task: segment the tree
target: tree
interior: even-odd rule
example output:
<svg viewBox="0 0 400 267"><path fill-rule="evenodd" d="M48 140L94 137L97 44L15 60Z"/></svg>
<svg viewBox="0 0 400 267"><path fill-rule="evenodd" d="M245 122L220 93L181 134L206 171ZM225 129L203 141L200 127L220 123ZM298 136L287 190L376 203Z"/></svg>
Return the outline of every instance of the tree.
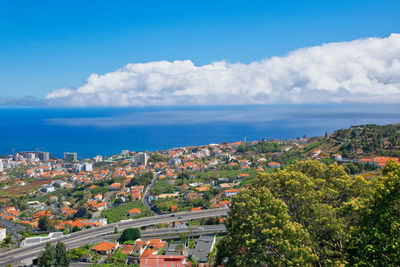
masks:
<svg viewBox="0 0 400 267"><path fill-rule="evenodd" d="M226 224L227 232L227 236L220 241L217 246L216 264L227 266L275 266L292 265L307 266L317 262L318 258L311 249L311 241L308 233L300 224L291 221L286 204L281 200L276 199L266 187L254 188L243 191L233 199L232 204Z"/></svg>
<svg viewBox="0 0 400 267"><path fill-rule="evenodd" d="M70 262L70 258L69 253L66 248L65 244L61 242L58 242L55 247L50 244L51 243L46 243L45 250L40 252L37 262L38 266L43 267L65 267L69 266Z"/></svg>
<svg viewBox="0 0 400 267"><path fill-rule="evenodd" d="M275 198L282 200L286 205L292 221L298 223L309 233L311 241L311 247L314 253L318 254L318 264L323 266L335 264L337 265L344 264L343 245L345 241L346 234L352 225L358 221L357 209L363 206L364 202L368 200L371 190L370 184L361 177L351 179L340 165L336 163L327 166L317 161L308 160L303 162L297 162L289 166L284 170L279 170L273 173L260 173L254 181L250 188L258 188L267 187Z"/></svg>
<svg viewBox="0 0 400 267"><path fill-rule="evenodd" d="M54 225L50 218L47 216L41 216L39 220L38 225L39 229L43 231L50 231L54 229Z"/></svg>
<svg viewBox="0 0 400 267"><path fill-rule="evenodd" d="M56 245L55 249L56 255L56 260L57 266L66 267L68 267L70 263L70 258L66 248L65 244L61 242L58 242Z"/></svg>
<svg viewBox="0 0 400 267"><path fill-rule="evenodd" d="M120 244L121 243L124 243L126 241L134 241L139 238L141 237L139 229L135 228L129 228L124 230L123 230L122 234L119 239Z"/></svg>
<svg viewBox="0 0 400 267"><path fill-rule="evenodd" d="M56 263L56 251L54 247L49 243L47 243L45 247L45 250L40 252L39 256L37 260L37 263L39 267L50 267L57 266Z"/></svg>
<svg viewBox="0 0 400 267"><path fill-rule="evenodd" d="M75 213L73 217L74 219L79 218L90 219L92 216L90 212L89 212L87 208L83 207L80 207L76 213Z"/></svg>
<svg viewBox="0 0 400 267"><path fill-rule="evenodd" d="M375 266L400 266L400 166L400 164L390 161L383 170L384 177L377 180L374 185L374 189L372 197L368 203L359 209L360 218L358 223L354 225L348 235L345 245L345 249L347 260L349 265L366 266L374 265Z"/></svg>
<svg viewBox="0 0 400 267"><path fill-rule="evenodd" d="M2 243L1 242L1 247L8 247L8 245L12 243L12 237L10 234L6 236L6 239L5 237Z"/></svg>
<svg viewBox="0 0 400 267"><path fill-rule="evenodd" d="M176 248L181 254L182 256L185 249L185 245L181 244L178 244L176 247Z"/></svg>

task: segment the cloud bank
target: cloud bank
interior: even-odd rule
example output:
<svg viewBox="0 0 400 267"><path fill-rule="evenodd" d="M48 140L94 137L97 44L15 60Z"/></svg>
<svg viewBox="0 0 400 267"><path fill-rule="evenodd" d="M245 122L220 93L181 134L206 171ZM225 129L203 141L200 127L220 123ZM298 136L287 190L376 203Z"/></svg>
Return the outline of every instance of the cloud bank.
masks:
<svg viewBox="0 0 400 267"><path fill-rule="evenodd" d="M371 38L345 42L332 43L296 50L283 57L274 57L249 64L233 63L221 61L206 65L196 66L189 60L168 62L168 61L151 62L142 64L128 64L122 68L103 75L91 74L84 85L78 88L66 88L56 89L48 93L44 100L47 105L62 106L146 106L169 105L224 105L294 103L334 103L347 102L370 103L400 103L400 34L393 34L386 38Z"/></svg>

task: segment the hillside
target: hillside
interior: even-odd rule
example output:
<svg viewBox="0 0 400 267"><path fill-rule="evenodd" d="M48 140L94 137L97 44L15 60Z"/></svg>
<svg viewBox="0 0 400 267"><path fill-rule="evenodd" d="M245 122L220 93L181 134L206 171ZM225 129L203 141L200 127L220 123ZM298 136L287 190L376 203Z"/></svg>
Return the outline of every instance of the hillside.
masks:
<svg viewBox="0 0 400 267"><path fill-rule="evenodd" d="M322 150L322 156L328 156L332 154L337 153L349 158L355 158L375 156L385 156L400 157L400 124L380 125L363 125L353 126L348 129L343 129L337 130L331 134L324 137L317 138L313 138L311 143L306 146L302 152L302 156L306 157L311 156L314 150Z"/></svg>

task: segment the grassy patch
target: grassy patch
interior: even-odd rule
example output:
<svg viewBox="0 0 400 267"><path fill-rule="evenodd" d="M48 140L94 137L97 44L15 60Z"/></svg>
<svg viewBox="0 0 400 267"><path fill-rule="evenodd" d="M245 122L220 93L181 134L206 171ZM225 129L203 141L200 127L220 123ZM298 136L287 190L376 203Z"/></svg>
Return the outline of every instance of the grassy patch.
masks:
<svg viewBox="0 0 400 267"><path fill-rule="evenodd" d="M136 200L138 201L127 202L129 203L122 204L118 206L110 208L102 212L102 216L106 217L108 219L108 223L112 223L127 219L139 218L141 217L150 216L151 212L148 208L144 206L140 200ZM141 213L135 216L127 216L128 211L134 208L140 208L141 212Z"/></svg>

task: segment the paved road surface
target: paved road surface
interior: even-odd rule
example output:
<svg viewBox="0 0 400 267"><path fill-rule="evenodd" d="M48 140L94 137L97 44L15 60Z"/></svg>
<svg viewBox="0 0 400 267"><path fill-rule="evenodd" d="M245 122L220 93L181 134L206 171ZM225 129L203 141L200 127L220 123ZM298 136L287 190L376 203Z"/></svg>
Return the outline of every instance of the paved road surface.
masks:
<svg viewBox="0 0 400 267"><path fill-rule="evenodd" d="M149 201L149 197L151 189L153 188L157 180L160 173L161 172L156 172L155 174L154 172L154 177L151 182L149 186L146 189L142 199L142 203L157 215L161 215L162 213Z"/></svg>

